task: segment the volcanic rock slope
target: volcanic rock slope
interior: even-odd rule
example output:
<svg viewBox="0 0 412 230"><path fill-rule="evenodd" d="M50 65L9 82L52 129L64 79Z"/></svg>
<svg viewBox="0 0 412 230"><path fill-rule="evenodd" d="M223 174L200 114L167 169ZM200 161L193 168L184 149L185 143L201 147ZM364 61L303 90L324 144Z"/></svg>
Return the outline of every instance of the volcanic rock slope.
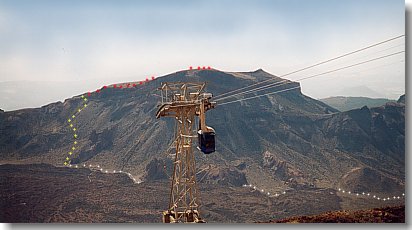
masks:
<svg viewBox="0 0 412 230"><path fill-rule="evenodd" d="M225 105L219 105L223 102L244 98L245 95L237 95L229 99L218 101L216 108L207 112L207 124L216 130L217 152L206 156L196 150L197 168L209 168L210 172L205 175L205 182L239 186L244 183L252 183L268 190L275 186L296 189L307 186L329 188L346 187L350 189L383 192L403 191L405 171L405 104L401 101L374 108L365 107L341 113L325 104L302 94L299 88L292 90ZM160 103L158 87L164 82L190 81L195 82L207 82L207 91L217 95L271 78L274 82L284 80L261 70L251 72L233 73L214 70L192 70L173 73L131 88L112 88L102 89L100 93L93 92L88 98L88 106L79 113L73 122L76 128L78 146L74 153L72 163L99 164L106 168L128 171L144 180L158 179L166 176L161 174L162 164L170 164L169 154L174 132L174 119L168 118L155 119L155 114ZM53 103L40 108L20 110L0 113L0 145L1 163L47 163L62 166L73 144L73 133L67 121L82 104L82 99L80 95L61 102ZM300 83L288 81L288 84L246 95L246 97L298 86Z"/></svg>

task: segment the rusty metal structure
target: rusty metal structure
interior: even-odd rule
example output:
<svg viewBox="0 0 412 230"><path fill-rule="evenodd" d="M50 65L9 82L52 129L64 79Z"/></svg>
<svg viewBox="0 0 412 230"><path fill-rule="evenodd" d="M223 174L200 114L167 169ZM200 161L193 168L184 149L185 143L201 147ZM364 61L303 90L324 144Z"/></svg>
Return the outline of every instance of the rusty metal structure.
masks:
<svg viewBox="0 0 412 230"><path fill-rule="evenodd" d="M203 92L207 83L181 82L167 82L162 84L160 88L162 100L159 108L156 114L156 118L165 117L171 117L175 119L176 127L175 154L173 164L173 172L171 176L171 184L169 202L169 206L167 210L163 212L163 223L206 223L201 217L199 211L200 201L200 192L197 185L196 176L196 168L194 152L193 150L195 137L198 137L198 149L207 154L215 151L214 135L214 131L211 127L207 127L205 121L205 112L215 107L215 104L210 101L212 94ZM195 127L195 120L198 116L199 127Z"/></svg>

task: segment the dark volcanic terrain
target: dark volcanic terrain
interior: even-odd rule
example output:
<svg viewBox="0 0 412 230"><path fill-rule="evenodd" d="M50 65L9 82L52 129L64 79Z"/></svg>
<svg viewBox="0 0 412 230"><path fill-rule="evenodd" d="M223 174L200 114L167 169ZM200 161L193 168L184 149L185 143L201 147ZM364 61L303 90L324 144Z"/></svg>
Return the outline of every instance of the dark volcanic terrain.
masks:
<svg viewBox="0 0 412 230"><path fill-rule="evenodd" d="M107 174L83 168L77 169L62 167L56 167L45 164L35 164L33 165L0 165L0 207L2 211L0 222L95 222L99 223L116 222L145 222L156 223L161 222L161 213L167 206L169 182L165 180L136 184L125 174ZM345 202L356 209L382 205L382 203L372 199L359 198L351 200L346 197L341 197L332 189L318 189L314 188L297 191L289 191L285 194L278 197L270 197L250 188L207 184L201 183L200 186L203 205L201 209L202 216L209 222L245 222L266 221L270 219L281 219L303 214L310 215L320 214L324 212L342 209L341 204ZM396 205L403 204L403 200L395 200L384 203L386 205Z"/></svg>
<svg viewBox="0 0 412 230"><path fill-rule="evenodd" d="M367 201L334 195L338 187L355 192L370 192L376 194L403 194L405 186L405 99L372 108L364 107L344 112L340 112L322 102L303 95L298 89L225 105L221 103L296 86L300 83L288 81L288 84L255 93L235 96L229 99L218 101L216 108L207 112L207 124L216 130L216 152L206 156L196 150L196 164L199 169L208 169L199 175L203 179L201 187L205 218L212 222L249 222L300 215L309 215L334 210L382 207L382 201ZM170 154L175 150L171 146L173 135L174 119L156 119L155 114L160 103L157 89L162 82L190 81L207 83L206 91L217 95L271 78L275 83L284 80L261 70L240 73L224 72L213 70L193 70L177 72L128 88L126 83L109 86L87 96L87 106L72 121L77 133L77 147L71 156L72 164L98 164L106 169L127 171L144 183L136 184L125 174L106 174L61 167L73 145L73 132L67 121L83 105L81 95L38 108L5 112L0 110L0 149L2 210L6 210L3 221L10 222L150 222L159 220L160 213L167 205L168 182L163 167L170 168ZM282 191L290 191L281 199L270 198L241 185L250 184L273 194Z"/></svg>
<svg viewBox="0 0 412 230"><path fill-rule="evenodd" d="M405 223L405 206L396 206L392 207L378 208L370 210L345 211L340 211L328 212L323 214L311 216L304 216L294 217L276 221L271 221L267 223Z"/></svg>

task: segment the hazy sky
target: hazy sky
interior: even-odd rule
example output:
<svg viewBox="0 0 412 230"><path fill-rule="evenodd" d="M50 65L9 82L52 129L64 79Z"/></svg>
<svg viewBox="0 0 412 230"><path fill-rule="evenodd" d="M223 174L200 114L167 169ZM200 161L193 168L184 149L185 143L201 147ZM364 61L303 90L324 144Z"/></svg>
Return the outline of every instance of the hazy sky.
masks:
<svg viewBox="0 0 412 230"><path fill-rule="evenodd" d="M281 75L302 67L405 33L405 2L398 0L250 0L158 1L88 1L76 0L64 1L0 0L0 107L7 110L25 107L32 107L63 99L111 83L142 79L150 75L163 75L193 66L208 66L225 71L251 71L261 68L275 75ZM303 93L318 98L335 95L352 94L389 97L396 98L405 91L404 54L349 70L302 82ZM309 71L287 77L292 80L405 49L404 39L400 39L364 53Z"/></svg>

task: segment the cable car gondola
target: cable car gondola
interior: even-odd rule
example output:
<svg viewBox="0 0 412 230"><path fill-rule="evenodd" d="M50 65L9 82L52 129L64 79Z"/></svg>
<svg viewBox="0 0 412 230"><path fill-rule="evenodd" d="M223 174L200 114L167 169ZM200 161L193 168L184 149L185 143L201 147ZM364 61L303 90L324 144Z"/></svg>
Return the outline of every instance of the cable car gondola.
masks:
<svg viewBox="0 0 412 230"><path fill-rule="evenodd" d="M206 132L201 129L198 130L198 149L204 153L205 154L209 154L215 152L215 130L212 128L208 126L207 125L207 130Z"/></svg>

